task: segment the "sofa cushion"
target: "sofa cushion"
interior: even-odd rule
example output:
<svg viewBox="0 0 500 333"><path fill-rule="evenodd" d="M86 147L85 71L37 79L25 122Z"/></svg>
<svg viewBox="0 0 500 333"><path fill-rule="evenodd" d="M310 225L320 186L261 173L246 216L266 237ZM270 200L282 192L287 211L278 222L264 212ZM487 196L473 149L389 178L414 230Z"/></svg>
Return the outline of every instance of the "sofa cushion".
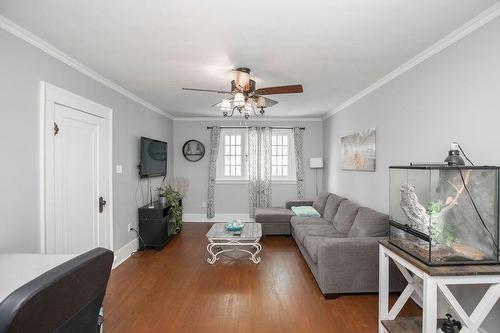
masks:
<svg viewBox="0 0 500 333"><path fill-rule="evenodd" d="M336 215L341 202L346 199L341 197L331 193L326 202L326 203L323 216L327 221L332 222L335 216Z"/></svg>
<svg viewBox="0 0 500 333"><path fill-rule="evenodd" d="M343 200L340 204L336 215L333 220L333 225L338 232L344 233L347 235L351 228L354 222L356 216L360 207L360 206L353 202L349 200Z"/></svg>
<svg viewBox="0 0 500 333"><path fill-rule="evenodd" d="M323 192L319 194L319 195L314 201L312 206L322 215L323 215L326 202L330 194L331 193L325 192Z"/></svg>
<svg viewBox="0 0 500 333"><path fill-rule="evenodd" d="M387 215L376 211L372 209L364 207L360 207L355 219L352 227L348 234L348 237L380 237L387 236L389 229L389 219Z"/></svg>
<svg viewBox="0 0 500 333"><path fill-rule="evenodd" d="M304 238L308 236L312 236L335 237L346 237L348 234L341 234L337 231L335 229L331 224L326 223L322 224L304 224L298 225L294 227L294 233L296 237L296 240L303 244Z"/></svg>
<svg viewBox="0 0 500 333"><path fill-rule="evenodd" d="M293 216L290 221L292 227L295 227L299 225L306 224L324 224L325 226L329 222L322 218L312 217L307 217Z"/></svg>
<svg viewBox="0 0 500 333"><path fill-rule="evenodd" d="M294 216L293 212L288 209L284 208L255 208L255 221L258 223L286 223L290 222L291 217Z"/></svg>
<svg viewBox="0 0 500 333"><path fill-rule="evenodd" d="M318 249L325 239L332 238L344 238L345 234L338 233L329 237L315 236L306 236L304 240L303 245L306 250L314 263L318 263Z"/></svg>

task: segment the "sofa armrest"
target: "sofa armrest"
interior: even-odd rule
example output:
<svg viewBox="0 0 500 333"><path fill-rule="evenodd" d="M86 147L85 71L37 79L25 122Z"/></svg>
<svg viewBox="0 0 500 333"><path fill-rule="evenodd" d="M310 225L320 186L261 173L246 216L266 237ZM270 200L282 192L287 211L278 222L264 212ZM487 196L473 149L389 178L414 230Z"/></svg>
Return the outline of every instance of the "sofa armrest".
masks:
<svg viewBox="0 0 500 333"><path fill-rule="evenodd" d="M313 205L313 201L303 200L296 200L292 201L287 201L285 206L287 209L291 209L292 206L311 206Z"/></svg>
<svg viewBox="0 0 500 333"><path fill-rule="evenodd" d="M318 246L318 275L321 288L324 293L340 293L378 292L378 242L388 238L384 237L367 237L365 238L324 238Z"/></svg>

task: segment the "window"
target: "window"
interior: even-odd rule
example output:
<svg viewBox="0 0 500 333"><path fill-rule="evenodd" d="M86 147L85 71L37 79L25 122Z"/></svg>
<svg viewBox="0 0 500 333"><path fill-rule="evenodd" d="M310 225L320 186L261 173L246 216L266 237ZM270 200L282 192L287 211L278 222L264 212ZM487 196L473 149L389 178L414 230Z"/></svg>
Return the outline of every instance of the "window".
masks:
<svg viewBox="0 0 500 333"><path fill-rule="evenodd" d="M289 158L288 151L288 136L284 135L272 135L272 176L277 177L284 177L288 176L288 162Z"/></svg>
<svg viewBox="0 0 500 333"><path fill-rule="evenodd" d="M248 133L246 129L222 129L221 131L219 152L217 162L217 181L223 183L233 183L248 182L247 161L247 144ZM295 166L295 159L292 130L287 129L273 129L272 134L272 140L271 173L273 182L289 182L296 181Z"/></svg>
<svg viewBox="0 0 500 333"><path fill-rule="evenodd" d="M217 162L217 181L224 182L224 181L231 182L243 182L248 181L248 176L246 172L247 168L246 166L247 156L246 150L247 134L246 129L222 129L221 131L219 152Z"/></svg>
<svg viewBox="0 0 500 333"><path fill-rule="evenodd" d="M292 131L288 129L274 129L272 135L272 159L271 163L272 173L272 180L296 181L295 166L294 151Z"/></svg>
<svg viewBox="0 0 500 333"><path fill-rule="evenodd" d="M230 134L224 136L224 176L228 177L235 176L242 176L242 168L241 141L241 134Z"/></svg>

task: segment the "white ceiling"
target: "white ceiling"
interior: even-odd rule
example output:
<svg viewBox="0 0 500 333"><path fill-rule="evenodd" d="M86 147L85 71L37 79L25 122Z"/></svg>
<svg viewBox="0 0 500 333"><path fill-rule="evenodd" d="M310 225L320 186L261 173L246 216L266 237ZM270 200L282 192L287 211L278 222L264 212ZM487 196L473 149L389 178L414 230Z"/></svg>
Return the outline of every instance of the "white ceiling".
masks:
<svg viewBox="0 0 500 333"><path fill-rule="evenodd" d="M151 0L147 1L127 0L43 0L0 0L0 13L94 70L159 108L177 116L220 116L220 111L209 106L221 99L221 95L182 91L181 87L192 87L227 90L231 77L230 68L246 66L252 69L258 87L303 83L304 94L269 96L280 103L266 111L271 117L311 117L325 114L489 7L498 0L345 0L285 1L257 0L251 1L207 0Z"/></svg>

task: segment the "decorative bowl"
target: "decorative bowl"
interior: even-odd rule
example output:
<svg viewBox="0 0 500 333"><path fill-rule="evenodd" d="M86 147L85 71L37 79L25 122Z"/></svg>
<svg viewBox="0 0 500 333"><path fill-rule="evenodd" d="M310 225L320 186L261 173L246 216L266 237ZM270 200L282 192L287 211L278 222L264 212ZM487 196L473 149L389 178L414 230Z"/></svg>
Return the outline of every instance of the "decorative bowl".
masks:
<svg viewBox="0 0 500 333"><path fill-rule="evenodd" d="M231 221L226 223L225 226L226 230L231 231L240 231L243 229L244 225L240 220L233 220Z"/></svg>

